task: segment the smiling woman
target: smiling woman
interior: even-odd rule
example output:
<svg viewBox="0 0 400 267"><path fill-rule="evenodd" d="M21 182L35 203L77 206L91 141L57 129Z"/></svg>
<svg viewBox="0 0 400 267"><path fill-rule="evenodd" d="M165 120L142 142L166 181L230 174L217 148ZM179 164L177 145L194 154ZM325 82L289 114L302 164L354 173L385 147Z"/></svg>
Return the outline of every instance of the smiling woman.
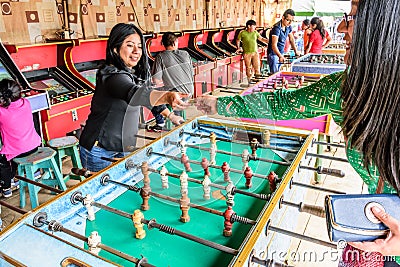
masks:
<svg viewBox="0 0 400 267"><path fill-rule="evenodd" d="M163 92L155 90L151 87L149 66L147 61L148 57L144 49L144 39L140 30L132 24L119 23L114 26L110 33L106 50L106 62L98 71L96 75L96 89L92 98L90 114L80 138L80 153L82 164L88 170L96 172L112 164L101 157L111 158L121 157L136 149L136 135L138 131L140 106L145 106L151 109L152 105L169 104L174 108L182 109L187 106L180 98L187 96L174 92Z"/></svg>

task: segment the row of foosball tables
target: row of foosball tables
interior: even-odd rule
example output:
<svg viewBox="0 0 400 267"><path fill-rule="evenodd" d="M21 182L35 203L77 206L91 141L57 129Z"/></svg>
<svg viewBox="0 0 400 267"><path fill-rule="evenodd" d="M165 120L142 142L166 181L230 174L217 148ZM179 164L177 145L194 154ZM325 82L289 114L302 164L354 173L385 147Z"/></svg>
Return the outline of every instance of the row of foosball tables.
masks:
<svg viewBox="0 0 400 267"><path fill-rule="evenodd" d="M259 266L289 266L278 256L288 251L293 238L299 238L336 249L336 244L315 239L296 233L297 221L300 212L307 212L323 217L325 211L304 203L304 196L316 174L345 175L340 171L323 168L317 158L319 133L328 133L330 119L328 115L313 119L272 122L267 120L253 120L245 118L234 121L201 117L191 120L156 139L149 144L122 159L109 159L115 161L112 165L29 212L0 233L0 266ZM277 90L295 90L318 80L326 73L280 72L264 79L244 90L225 86L226 91L246 94ZM319 63L308 61L307 70ZM307 55L297 61L307 64ZM314 190L321 190L315 185Z"/></svg>

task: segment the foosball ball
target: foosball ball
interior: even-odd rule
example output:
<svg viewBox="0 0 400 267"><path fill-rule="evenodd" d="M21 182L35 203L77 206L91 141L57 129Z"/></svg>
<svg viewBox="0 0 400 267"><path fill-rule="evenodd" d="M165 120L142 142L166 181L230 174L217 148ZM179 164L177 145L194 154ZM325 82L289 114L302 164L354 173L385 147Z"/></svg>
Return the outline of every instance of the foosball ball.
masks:
<svg viewBox="0 0 400 267"><path fill-rule="evenodd" d="M186 123L122 159L104 159L114 162L111 166L91 176L84 181L23 216L0 233L0 265L15 264L23 266L254 266L288 266L278 258L279 252L287 252L293 238L300 238L335 249L336 245L295 233L299 212L306 212L325 217L323 207L315 207L303 203L306 188L321 189L308 184L315 171L343 177L341 171L314 167L317 131L298 130L224 120L215 121L204 116Z"/></svg>
<svg viewBox="0 0 400 267"><path fill-rule="evenodd" d="M295 72L313 73L328 74L339 71L343 71L346 67L346 65L344 62L344 55L339 55L317 54L307 54L293 61L292 66L292 71Z"/></svg>

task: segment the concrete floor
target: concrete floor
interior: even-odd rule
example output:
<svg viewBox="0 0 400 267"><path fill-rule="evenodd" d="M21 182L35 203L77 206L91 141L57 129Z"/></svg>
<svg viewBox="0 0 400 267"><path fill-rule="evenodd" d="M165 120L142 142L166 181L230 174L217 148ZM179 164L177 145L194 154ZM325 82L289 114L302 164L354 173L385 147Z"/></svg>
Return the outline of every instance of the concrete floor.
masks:
<svg viewBox="0 0 400 267"><path fill-rule="evenodd" d="M336 250L318 245L305 241L294 239L291 246L290 250L282 254L282 260L287 262L294 266L310 267L319 266L329 267L337 266L340 254ZM343 178L338 178L331 176L323 175L319 187L329 188L350 193L359 193L366 192L366 186L348 163L346 163L324 159L322 166L334 168L343 170L347 175ZM299 219L297 233L328 241L325 219L306 214L302 214ZM322 206L326 193L314 190L308 190L305 198L304 203ZM6 227L19 218L22 215L3 206L1 210L1 218L3 221L3 227ZM0 200L19 208L19 195L18 190L14 192L12 197L6 199L2 196ZM324 151L323 154L345 158L345 153L343 148L336 148L332 147L331 151ZM39 202L43 203L55 196L46 190L39 191ZM333 127L332 132L332 142L343 142L342 136L339 132L338 128ZM194 107L189 107L186 112L188 119L201 115ZM63 173L66 174L70 172L71 166L70 160L67 157L64 161ZM141 129L139 134L144 136L157 137L164 133L151 133ZM67 183L67 188L76 185L79 181L69 180ZM30 211L30 201L27 193L26 206L23 210ZM145 139L140 139L137 146L142 146L150 141ZM247 83L236 85L237 86L246 87ZM226 95L226 93L216 93L216 95Z"/></svg>

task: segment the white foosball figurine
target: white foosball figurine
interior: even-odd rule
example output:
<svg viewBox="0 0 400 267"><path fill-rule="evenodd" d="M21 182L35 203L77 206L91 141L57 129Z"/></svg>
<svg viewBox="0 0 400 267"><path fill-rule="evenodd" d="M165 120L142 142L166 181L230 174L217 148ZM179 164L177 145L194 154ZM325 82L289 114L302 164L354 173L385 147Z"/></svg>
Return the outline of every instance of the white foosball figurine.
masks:
<svg viewBox="0 0 400 267"><path fill-rule="evenodd" d="M167 172L168 172L165 166L163 165L160 171L161 180L162 184L162 188L164 189L168 189L169 188Z"/></svg>
<svg viewBox="0 0 400 267"><path fill-rule="evenodd" d="M205 175L203 180L202 182L204 194L203 193L203 198L206 199L210 199L210 191L211 191L210 187L211 181L208 175Z"/></svg>
<svg viewBox="0 0 400 267"><path fill-rule="evenodd" d="M228 185L225 187L226 193L226 201L227 205L233 207L234 205L234 190L235 186L233 185L232 181L229 181Z"/></svg>
<svg viewBox="0 0 400 267"><path fill-rule="evenodd" d="M215 165L216 163L216 159L215 161L216 155L217 146L216 143L216 135L213 131L210 135L210 163L211 165Z"/></svg>
<svg viewBox="0 0 400 267"><path fill-rule="evenodd" d="M87 210L88 216L87 220L91 221L95 220L95 215L93 206L91 204L94 200L92 196L89 194L87 194L84 199L83 202L83 203Z"/></svg>
<svg viewBox="0 0 400 267"><path fill-rule="evenodd" d="M144 224L142 223L142 219L144 219L144 216L142 212L138 209L136 210L135 210L132 216L132 220L134 224L134 226L136 230L135 237L138 239L143 239L146 235L146 233L144 229L143 228Z"/></svg>
<svg viewBox="0 0 400 267"><path fill-rule="evenodd" d="M182 139L183 140L179 141L179 145L181 153L182 154L186 154L187 147L186 146L186 141Z"/></svg>
<svg viewBox="0 0 400 267"><path fill-rule="evenodd" d="M269 130L265 129L262 134L263 142L264 144L269 145L270 145L270 142L271 134Z"/></svg>
<svg viewBox="0 0 400 267"><path fill-rule="evenodd" d="M180 180L181 192L182 195L187 194L188 194L188 176L186 172L184 170L180 176Z"/></svg>
<svg viewBox="0 0 400 267"><path fill-rule="evenodd" d="M210 149L210 162L209 162L211 165L215 165L216 163L216 152L217 148L216 144L211 144Z"/></svg>
<svg viewBox="0 0 400 267"><path fill-rule="evenodd" d="M242 153L242 161L243 165L242 169L244 172L247 166L248 168L249 156L249 151L246 149L244 149Z"/></svg>
<svg viewBox="0 0 400 267"><path fill-rule="evenodd" d="M97 246L101 243L101 237L98 233L97 231L92 231L89 237L88 238L88 242L89 252L91 252L93 254L98 255L101 249L101 248Z"/></svg>

